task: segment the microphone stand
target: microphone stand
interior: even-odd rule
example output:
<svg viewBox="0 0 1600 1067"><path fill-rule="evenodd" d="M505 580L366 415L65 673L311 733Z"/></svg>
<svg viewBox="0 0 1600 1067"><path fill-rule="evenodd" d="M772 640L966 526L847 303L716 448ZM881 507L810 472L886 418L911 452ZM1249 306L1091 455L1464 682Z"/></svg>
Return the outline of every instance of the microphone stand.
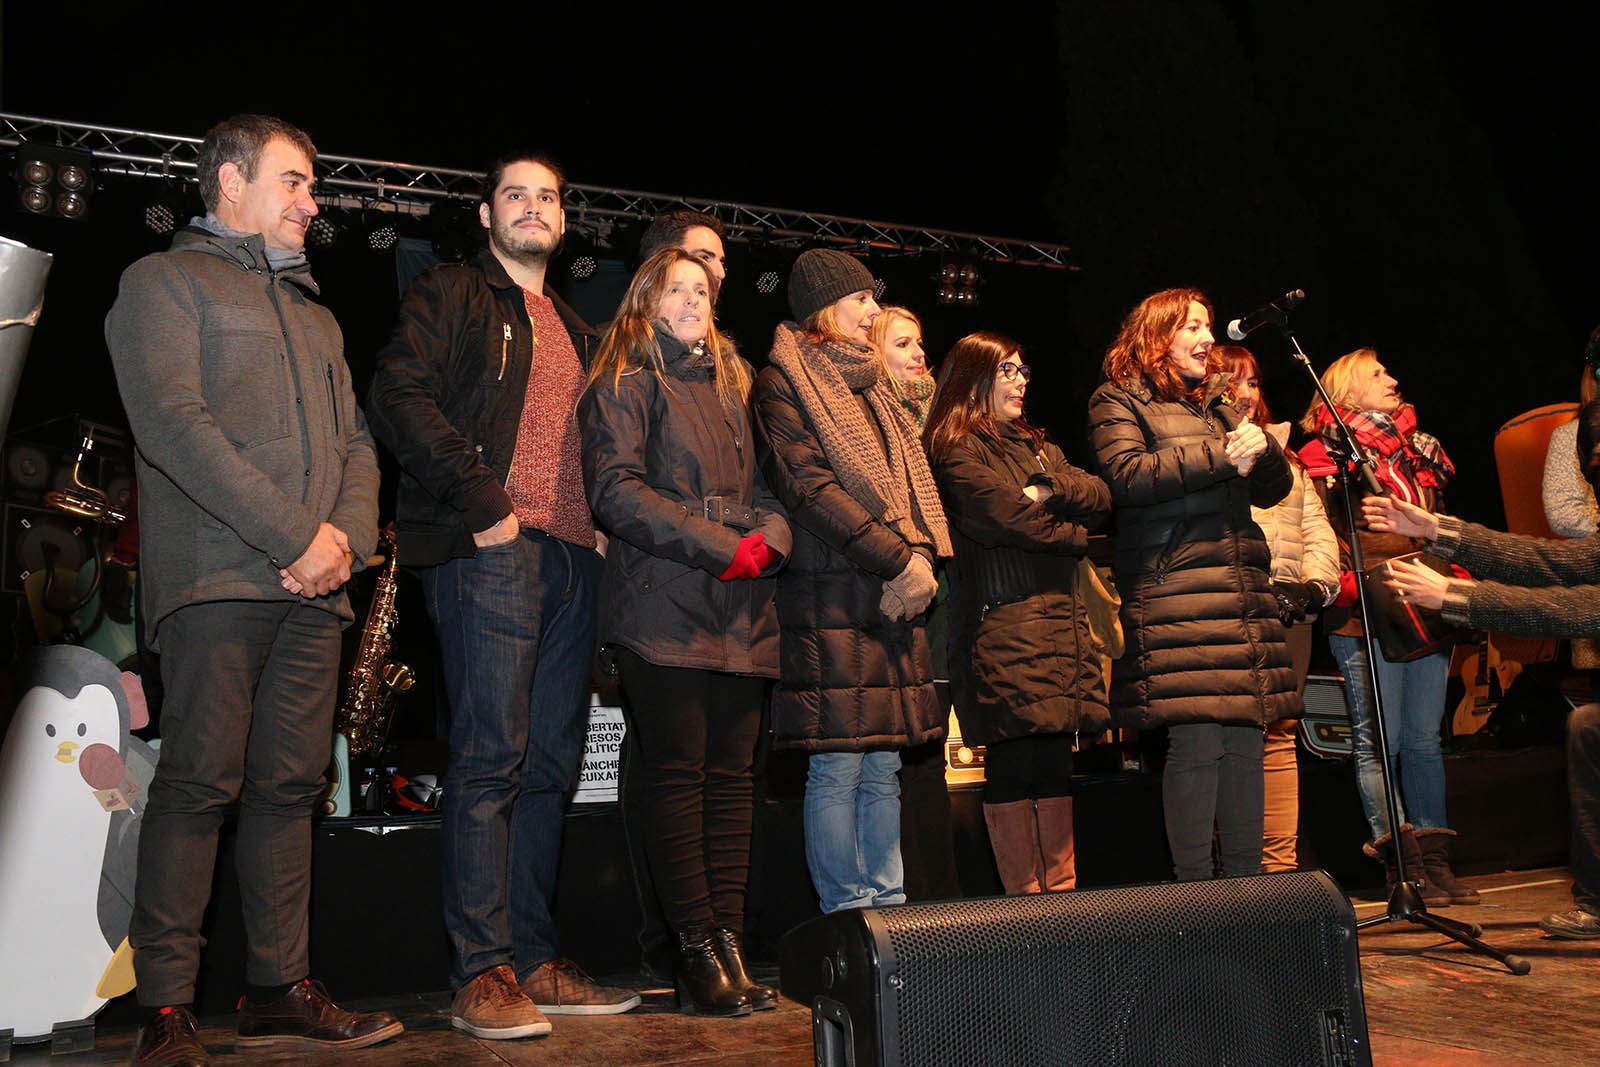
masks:
<svg viewBox="0 0 1600 1067"><path fill-rule="evenodd" d="M1279 325L1294 358L1301 364L1337 427L1340 440L1335 451L1360 615L1367 658L1367 688L1372 701L1374 734L1382 775L1396 878L1385 913L1358 922L1358 929L1405 921L1436 931L1474 951L1497 960L1516 975L1527 975L1532 968L1527 959L1508 954L1480 940L1482 927L1429 913L1418 884L1409 880L1402 842L1396 787L1390 774L1389 747L1377 668L1379 654L1362 575L1365 571L1356 519L1355 496L1350 480L1357 469L1370 492L1386 495L1376 477L1372 458L1363 450L1327 394L1310 361L1284 318Z"/></svg>

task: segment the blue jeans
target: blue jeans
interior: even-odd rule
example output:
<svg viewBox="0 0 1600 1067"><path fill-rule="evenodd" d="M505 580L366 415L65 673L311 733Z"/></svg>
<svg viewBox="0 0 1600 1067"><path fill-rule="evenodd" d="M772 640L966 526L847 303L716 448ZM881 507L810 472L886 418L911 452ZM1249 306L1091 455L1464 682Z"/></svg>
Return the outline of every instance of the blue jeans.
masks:
<svg viewBox="0 0 1600 1067"><path fill-rule="evenodd" d="M1391 663L1379 652L1378 678L1385 715L1384 724L1390 752L1389 774L1398 758L1403 802L1398 808L1400 818L1420 828L1446 827L1445 780L1440 741L1449 656L1441 653L1404 663ZM1352 738L1360 796L1374 839L1389 831L1382 776L1375 744L1364 637L1330 635L1330 646L1344 676L1353 730Z"/></svg>
<svg viewBox="0 0 1600 1067"><path fill-rule="evenodd" d="M453 985L457 988L485 970L507 963L522 977L558 955L550 904L555 889L567 798L581 761L587 725L588 693L596 630L596 599L603 561L596 553L527 528L513 543L479 550L475 558L450 560L422 572L425 597L437 632L451 713L449 736L450 762L442 801L441 856L445 924L454 949Z"/></svg>
<svg viewBox="0 0 1600 1067"><path fill-rule="evenodd" d="M892 750L864 752L823 752L810 755L803 811L807 862L824 914L844 909L905 903L903 867L900 849L899 752Z"/></svg>

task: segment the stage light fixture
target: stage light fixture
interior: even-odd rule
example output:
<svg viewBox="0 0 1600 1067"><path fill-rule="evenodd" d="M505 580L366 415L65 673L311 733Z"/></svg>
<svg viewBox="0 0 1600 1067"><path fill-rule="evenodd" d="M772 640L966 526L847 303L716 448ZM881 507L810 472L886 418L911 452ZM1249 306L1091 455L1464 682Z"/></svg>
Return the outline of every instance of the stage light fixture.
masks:
<svg viewBox="0 0 1600 1067"><path fill-rule="evenodd" d="M471 258L483 244L483 230L479 222L475 204L461 200L449 199L435 202L429 209L428 219L433 253L443 262L464 262Z"/></svg>
<svg viewBox="0 0 1600 1067"><path fill-rule="evenodd" d="M881 303L886 286L885 281L881 278L874 278L872 292L874 300Z"/></svg>
<svg viewBox="0 0 1600 1067"><path fill-rule="evenodd" d="M175 180L164 180L155 186L146 199L142 215L143 223L147 232L157 237L170 235L185 223L188 213L183 184Z"/></svg>
<svg viewBox="0 0 1600 1067"><path fill-rule="evenodd" d="M563 238L560 255L566 263L569 274L576 280L585 280L594 276L598 268L598 261L604 245L597 228L591 228L591 226L577 225L570 227Z"/></svg>
<svg viewBox="0 0 1600 1067"><path fill-rule="evenodd" d="M92 153L55 146L24 144L17 149L15 175L18 186L19 205L28 212L40 215L52 214L71 219L82 219L88 214L94 187Z"/></svg>
<svg viewBox="0 0 1600 1067"><path fill-rule="evenodd" d="M762 272L757 276L755 284L758 292L763 295L769 295L776 291L781 281L779 272L772 270L767 270Z"/></svg>
<svg viewBox="0 0 1600 1067"><path fill-rule="evenodd" d="M306 235L306 246L315 250L323 250L333 247L337 242L341 233L341 227L325 214L320 213L308 223Z"/></svg>
<svg viewBox="0 0 1600 1067"><path fill-rule="evenodd" d="M395 204L383 200L370 201L363 215L366 226L366 242L369 250L376 254L387 254L393 250L398 241L398 231Z"/></svg>
<svg viewBox="0 0 1600 1067"><path fill-rule="evenodd" d="M977 307L979 300L978 288L982 283L976 262L948 259L943 261L934 277L937 284L936 301L939 305L972 308Z"/></svg>

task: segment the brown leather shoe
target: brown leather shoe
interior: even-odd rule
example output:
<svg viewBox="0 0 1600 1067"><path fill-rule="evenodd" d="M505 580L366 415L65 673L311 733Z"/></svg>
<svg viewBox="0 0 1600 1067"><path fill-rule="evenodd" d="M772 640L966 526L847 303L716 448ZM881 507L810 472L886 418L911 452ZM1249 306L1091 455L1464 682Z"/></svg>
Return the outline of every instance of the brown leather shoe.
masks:
<svg viewBox="0 0 1600 1067"><path fill-rule="evenodd" d="M508 965L501 965L480 973L458 990L453 1000L451 1010L451 1026L478 1038L490 1040L501 1040L548 1035L552 1029L551 1023L519 988L514 971Z"/></svg>
<svg viewBox="0 0 1600 1067"><path fill-rule="evenodd" d="M589 1015L620 1014L640 1005L641 995L631 990L600 985L569 960L557 959L544 963L521 982L521 990L541 1011L550 1014Z"/></svg>
<svg viewBox="0 0 1600 1067"><path fill-rule="evenodd" d="M184 1007L164 1007L153 1018L141 1026L134 1044L131 1063L136 1067L206 1067L211 1061L198 1037L195 1017L189 1009Z"/></svg>
<svg viewBox="0 0 1600 1067"><path fill-rule="evenodd" d="M255 1004L246 999L240 1003L235 1048L322 1049L356 1049L376 1044L401 1034L404 1026L388 1012L358 1013L347 1011L333 1004L321 982L305 979L294 985L282 998L267 1004Z"/></svg>

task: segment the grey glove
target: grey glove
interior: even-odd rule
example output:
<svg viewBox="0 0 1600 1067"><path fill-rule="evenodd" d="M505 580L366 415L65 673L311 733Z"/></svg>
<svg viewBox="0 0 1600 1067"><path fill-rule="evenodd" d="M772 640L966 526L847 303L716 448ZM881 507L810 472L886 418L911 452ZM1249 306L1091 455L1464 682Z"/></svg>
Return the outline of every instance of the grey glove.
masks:
<svg viewBox="0 0 1600 1067"><path fill-rule="evenodd" d="M904 613L900 615L884 612L889 619L913 618L925 611L932 602L937 593L937 584L931 564L922 556L914 553L910 562L898 576L885 586L886 592L891 590L903 602Z"/></svg>

